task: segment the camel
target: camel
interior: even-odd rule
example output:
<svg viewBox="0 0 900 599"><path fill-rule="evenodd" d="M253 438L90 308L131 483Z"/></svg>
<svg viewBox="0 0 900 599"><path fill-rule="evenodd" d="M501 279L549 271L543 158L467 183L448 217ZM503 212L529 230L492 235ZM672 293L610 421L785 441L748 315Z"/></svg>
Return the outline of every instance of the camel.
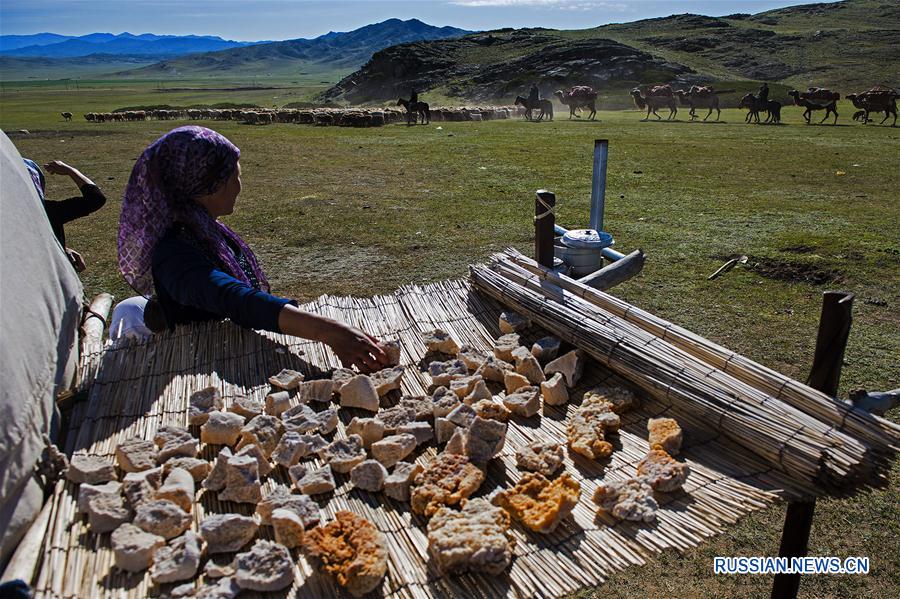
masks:
<svg viewBox="0 0 900 599"><path fill-rule="evenodd" d="M698 117L695 113L697 108L708 108L708 114L703 119L704 123L715 109L717 112L716 122L720 119L721 113L718 95L711 88L701 88L696 86L692 86L689 91L678 90L674 92L683 106L690 106L689 114L692 121Z"/></svg>
<svg viewBox="0 0 900 599"><path fill-rule="evenodd" d="M403 98L399 98L396 106L403 106L407 111L407 125L412 125L417 124L420 116L423 125L426 125L430 123L430 111L429 106L427 103L419 101L411 105L410 101Z"/></svg>
<svg viewBox="0 0 900 599"><path fill-rule="evenodd" d="M642 94L639 88L634 88L631 93L635 104L639 110L647 109L647 114L645 118L640 121L648 121L651 113L656 116L658 120L662 120L660 116L657 112L658 109L664 107L669 109L670 113L667 120L673 120L677 114L677 108L675 100L670 89L670 95L657 95L653 94L646 96Z"/></svg>
<svg viewBox="0 0 900 599"><path fill-rule="evenodd" d="M834 113L834 120L833 124L836 124L838 113L836 109L836 103L839 98L839 94L818 88L811 88L808 92L802 93L795 90L788 91L788 95L792 97L795 105L805 108L803 116L807 124L811 124L811 112L819 110L826 110L825 115L819 123L820 125L828 118L830 114Z"/></svg>
<svg viewBox="0 0 900 599"><path fill-rule="evenodd" d="M869 122L869 112L885 112L884 119L878 124L883 124L893 114L893 122L891 126L896 126L898 116L897 107L897 102L898 94L891 89L880 86L876 86L876 88L860 94L848 94L846 97L864 114L858 119L859 111L854 116L854 120L858 120L866 124Z"/></svg>
<svg viewBox="0 0 900 599"><path fill-rule="evenodd" d="M546 116L548 116L548 120L553 121L553 106L551 101L547 99L541 99L536 106L529 106L528 99L522 96L517 96L514 104L523 106L525 109L525 118L530 121L532 120L541 121ZM540 114L537 119L532 119L532 109L540 109Z"/></svg>
<svg viewBox="0 0 900 599"><path fill-rule="evenodd" d="M768 100L764 102L758 97L751 93L747 93L740 101L739 108L748 108L748 113L744 121L749 124L752 121L758 124L760 123L759 116L759 112L766 110L768 114L764 124L780 124L780 117L781 103L773 100Z"/></svg>
<svg viewBox="0 0 900 599"><path fill-rule="evenodd" d="M590 87L586 86L575 86L565 92L558 90L554 93L562 104L568 106L570 110L570 120L574 117L578 117L576 110L583 107L590 110L589 120L594 120L596 113L595 103L597 96L597 92Z"/></svg>

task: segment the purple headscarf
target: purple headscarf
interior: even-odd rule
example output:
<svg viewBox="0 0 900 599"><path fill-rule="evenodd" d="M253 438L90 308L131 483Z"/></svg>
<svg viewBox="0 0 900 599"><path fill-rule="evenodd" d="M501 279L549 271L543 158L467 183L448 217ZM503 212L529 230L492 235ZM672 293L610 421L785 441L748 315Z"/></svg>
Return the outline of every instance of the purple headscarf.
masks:
<svg viewBox="0 0 900 599"><path fill-rule="evenodd" d="M195 201L198 197L214 192L226 183L237 167L240 151L225 137L207 128L195 126L183 126L175 129L158 139L145 150L135 164L124 195L118 235L118 259L119 269L126 281L141 295L152 295L152 256L156 245L175 223L183 224L203 247L204 251L216 260L229 274L246 283L252 284L225 240L240 248L262 291L269 291L268 283L251 250L237 234L214 218L204 207Z"/></svg>

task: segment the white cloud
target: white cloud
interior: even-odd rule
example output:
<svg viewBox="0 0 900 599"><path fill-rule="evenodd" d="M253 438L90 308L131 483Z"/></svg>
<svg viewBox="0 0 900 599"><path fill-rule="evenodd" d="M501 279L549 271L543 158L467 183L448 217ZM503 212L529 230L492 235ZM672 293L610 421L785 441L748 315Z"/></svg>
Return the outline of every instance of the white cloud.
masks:
<svg viewBox="0 0 900 599"><path fill-rule="evenodd" d="M580 10L603 9L623 12L627 10L627 4L602 0L451 0L451 4L468 7L520 7L553 8L568 10Z"/></svg>

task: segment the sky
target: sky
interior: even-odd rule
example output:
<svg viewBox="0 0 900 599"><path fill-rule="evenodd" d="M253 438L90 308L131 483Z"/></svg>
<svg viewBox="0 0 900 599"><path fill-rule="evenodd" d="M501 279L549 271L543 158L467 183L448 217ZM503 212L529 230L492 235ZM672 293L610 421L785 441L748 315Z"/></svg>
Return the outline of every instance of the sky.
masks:
<svg viewBox="0 0 900 599"><path fill-rule="evenodd" d="M315 37L330 31L346 31L391 18L416 18L435 26L449 25L470 30L485 30L506 27L539 27L578 29L688 12L713 16L721 16L739 12L754 13L786 6L810 3L806 0L350 0L37 0L0 0L0 34L23 34L50 32L68 35L81 35L94 32L216 35L228 39L243 41L278 40Z"/></svg>

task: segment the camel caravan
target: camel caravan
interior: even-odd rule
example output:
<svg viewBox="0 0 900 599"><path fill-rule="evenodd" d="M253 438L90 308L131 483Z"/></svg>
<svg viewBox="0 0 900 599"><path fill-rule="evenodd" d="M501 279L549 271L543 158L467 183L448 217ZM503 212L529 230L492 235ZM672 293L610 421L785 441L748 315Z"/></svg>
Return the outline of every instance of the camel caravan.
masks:
<svg viewBox="0 0 900 599"><path fill-rule="evenodd" d="M657 111L663 108L670 110L667 120L674 120L677 114L676 97L682 106L690 107L689 113L692 121L700 116L694 111L705 108L709 111L702 120L706 122L714 109L717 113L715 121L720 119L719 94L729 93L735 90L714 90L710 87L693 86L688 90L673 90L670 84L652 86L644 92L639 88L632 89L631 95L637 108L642 111L646 109L646 115L641 122L649 120L651 114L662 120ZM886 86L878 85L860 94L850 94L846 96L858 110L853 116L854 120L866 124L871 121L870 113L884 113L884 117L879 124L883 124L893 115L892 126L896 126L898 92ZM803 117L807 124L812 124L812 113L824 110L824 117L817 123L822 124L833 115L832 124L836 124L838 116L837 104L841 97L839 93L827 88L811 87L804 91L792 90L787 93L794 105L804 108ZM764 83L757 94L748 93L740 99L739 108L748 110L745 123L780 124L782 103L768 98L768 86ZM766 113L766 120L760 121L760 113Z"/></svg>
<svg viewBox="0 0 900 599"><path fill-rule="evenodd" d="M91 112L83 115L87 121L96 123L183 119L237 121L251 125L268 125L278 123L310 124L320 126L374 127L403 122L410 126L418 123L480 121L508 119L518 116L536 122L553 119L553 102L547 98L541 98L534 84L528 97L517 96L513 105L495 106L430 107L427 103L400 98L396 105L404 108L326 108L304 109L289 108L217 109L213 108L126 110L107 112ZM716 90L711 87L695 85L686 90L677 90L668 84L633 89L630 94L637 108L647 113L641 122L649 121L652 114L658 121L663 120L658 111L664 109L670 111L665 120L676 120L679 104L689 110L690 121L708 122L715 110L715 123L721 119L720 96L735 90ZM884 113L880 126L893 116L891 127L896 126L898 117L897 103L900 93L886 86L877 85L863 92L845 96L857 109L852 120L866 124L876 121L870 115ZM837 105L841 94L827 88L812 87L803 92L792 90L787 93L793 104L804 109L803 116L805 122L811 125L813 112L825 111L819 125L832 117L835 125L838 117ZM780 124L782 103L768 98L768 87L764 83L756 94L748 93L741 98L738 107L748 111L744 121L749 124ZM579 118L581 109L589 111L588 120L596 119L598 92L589 86L574 86L564 90L558 90L553 94L561 104L569 108L570 119ZM63 120L71 120L72 113L62 112ZM708 110L702 118L698 111Z"/></svg>
<svg viewBox="0 0 900 599"><path fill-rule="evenodd" d="M659 120L661 120L658 110L664 108L669 109L669 114L666 120L674 120L678 112L677 107L679 103L684 107L689 108L690 121L693 121L699 117L697 110L707 109L707 114L701 119L705 123L715 110L716 112L715 122L721 119L721 113L719 95L732 92L735 90L716 90L708 86L693 85L687 90L674 90L670 84L653 86L643 93L640 88L635 88L630 92L636 106L640 110L647 109L647 113L643 121L648 121L652 113Z"/></svg>

